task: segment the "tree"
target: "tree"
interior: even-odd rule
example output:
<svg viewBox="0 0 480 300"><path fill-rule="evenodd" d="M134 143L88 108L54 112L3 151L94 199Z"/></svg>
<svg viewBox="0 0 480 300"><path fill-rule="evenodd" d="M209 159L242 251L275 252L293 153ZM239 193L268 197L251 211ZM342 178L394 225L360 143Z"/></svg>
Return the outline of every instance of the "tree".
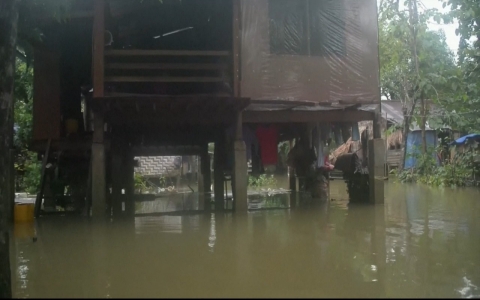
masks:
<svg viewBox="0 0 480 300"><path fill-rule="evenodd" d="M444 122L451 124L460 129L467 132L480 132L480 121L477 116L480 111L480 6L477 0L444 0L443 6L451 5L451 13L444 18L447 23L454 19L458 20L459 26L456 31L460 37L459 52L459 60L460 70L456 76L449 78L454 92L445 99L443 104L446 108L447 113L444 118Z"/></svg>
<svg viewBox="0 0 480 300"><path fill-rule="evenodd" d="M409 132L412 121L416 119L422 130L423 144L423 152L426 153L426 144L425 129L428 113L426 99L438 99L441 92L447 89L445 78L455 72L456 68L453 56L446 43L444 33L428 30L428 22L433 18L439 20L440 14L435 9L419 9L419 0L381 0L379 10L379 25L381 72L381 85L382 95L389 99L401 100L403 105L404 122L403 127L404 143ZM416 109L419 102L421 109Z"/></svg>
<svg viewBox="0 0 480 300"><path fill-rule="evenodd" d="M0 4L0 38L0 297L5 298L11 298L11 281L9 249L8 221L10 202L14 199L11 199L11 176L13 176L10 171L12 162L10 152L13 145L13 109L14 105L13 100L14 87L15 51L17 32L18 10L19 0L2 0Z"/></svg>
<svg viewBox="0 0 480 300"><path fill-rule="evenodd" d="M10 209L13 201L13 182L11 149L13 149L14 141L14 92L15 70L15 58L19 52L17 49L17 34L20 28L20 36L25 36L26 38L18 43L23 45L26 50L32 33L37 28L28 22L35 20L32 14L27 14L22 17L22 21L19 26L19 11L26 12L33 12L35 8L43 8L44 12L53 7L64 7L57 1L50 0L40 1L34 0L30 1L10 0L1 0L0 5L0 115L0 298L11 298L11 282L9 248L8 221L11 211ZM47 2L52 2L49 8L49 6ZM41 9L36 10L37 14ZM24 54L29 52L24 50Z"/></svg>
<svg viewBox="0 0 480 300"><path fill-rule="evenodd" d="M41 167L37 157L36 153L28 151L29 143L32 135L33 123L33 67L28 67L27 63L17 59L15 77L15 85L14 94L15 98L14 121L14 127L15 169L15 182L17 191L25 191L31 194L37 194L40 180L40 171Z"/></svg>

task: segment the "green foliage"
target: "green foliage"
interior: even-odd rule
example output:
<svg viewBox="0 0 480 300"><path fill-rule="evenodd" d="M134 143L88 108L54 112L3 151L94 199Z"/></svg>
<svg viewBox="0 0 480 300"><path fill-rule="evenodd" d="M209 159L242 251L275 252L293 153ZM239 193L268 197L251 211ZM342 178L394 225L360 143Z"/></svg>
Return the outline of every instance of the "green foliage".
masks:
<svg viewBox="0 0 480 300"><path fill-rule="evenodd" d="M274 176L273 174L269 176L265 174L263 174L257 177L253 176L249 176L248 185L253 188L275 188L277 185L277 181Z"/></svg>
<svg viewBox="0 0 480 300"><path fill-rule="evenodd" d="M451 93L447 93L443 98L441 103L445 110L445 114L442 118L443 122L462 131L469 132L480 131L480 119L477 117L480 110L480 6L477 0L443 0L443 7L450 6L451 12L443 17L445 23L448 23L455 19L460 24L456 31L460 38L458 57L459 68L458 72L447 79L451 87Z"/></svg>
<svg viewBox="0 0 480 300"><path fill-rule="evenodd" d="M475 151L470 149L463 153L457 153L453 160L443 162L442 166L437 166L433 153L435 153L435 149L428 149L427 154L417 154L417 167L412 169L395 172L398 180L403 183L422 183L434 186L455 187L462 187L472 185L474 184L473 178L478 172L474 163Z"/></svg>
<svg viewBox="0 0 480 300"><path fill-rule="evenodd" d="M26 63L17 60L15 76L15 102L14 121L15 125L14 144L16 152L15 160L16 180L16 186L19 191L25 191L34 195L38 190L40 179L41 165L37 158L36 153L28 151L28 146L32 135L33 91L33 69L27 67Z"/></svg>
<svg viewBox="0 0 480 300"><path fill-rule="evenodd" d="M36 154L32 152L28 152L27 157L24 164L25 168L25 172L24 172L22 177L19 179L21 184L20 185L27 193L31 194L35 194L39 192L41 168L41 163L37 159Z"/></svg>
<svg viewBox="0 0 480 300"><path fill-rule="evenodd" d="M147 191L148 189L147 180L142 176L138 173L135 173L134 176L134 186L135 190L141 192L139 193L143 193Z"/></svg>
<svg viewBox="0 0 480 300"><path fill-rule="evenodd" d="M138 173L135 173L134 178L134 187L136 191L142 194L147 193L155 194L156 193L161 189L166 189L168 188L167 181L165 177L159 177L158 182L154 183L152 181Z"/></svg>
<svg viewBox="0 0 480 300"><path fill-rule="evenodd" d="M398 6L399 2L395 0L385 0L380 3L379 14L379 26L381 73L381 85L382 95L393 100L403 100L408 108L408 100L420 97L420 95L429 99L437 98L437 94L446 88L444 79L454 73L456 68L453 54L448 47L444 33L440 31L432 31L428 29L428 23L432 18L438 20L442 15L433 9L419 10L417 18L407 9ZM405 4L416 2L416 0L407 0ZM418 60L418 71L416 64L416 56Z"/></svg>
<svg viewBox="0 0 480 300"><path fill-rule="evenodd" d="M14 139L14 144L16 148L21 149L27 148L32 132L32 125L33 120L32 116L33 110L33 68L27 68L26 64L17 60L15 76L15 88L14 92L15 96L15 108L14 117L16 128L16 133Z"/></svg>

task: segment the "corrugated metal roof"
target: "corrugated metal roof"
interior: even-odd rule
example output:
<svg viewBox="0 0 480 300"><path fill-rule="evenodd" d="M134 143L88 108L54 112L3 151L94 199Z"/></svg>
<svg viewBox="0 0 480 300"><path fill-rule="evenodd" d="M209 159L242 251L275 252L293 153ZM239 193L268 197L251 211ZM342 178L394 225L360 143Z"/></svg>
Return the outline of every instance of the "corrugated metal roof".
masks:
<svg viewBox="0 0 480 300"><path fill-rule="evenodd" d="M382 117L386 118L389 121L396 124L402 124L404 119L403 114L402 107L403 109L403 104L399 101L381 101L381 105Z"/></svg>

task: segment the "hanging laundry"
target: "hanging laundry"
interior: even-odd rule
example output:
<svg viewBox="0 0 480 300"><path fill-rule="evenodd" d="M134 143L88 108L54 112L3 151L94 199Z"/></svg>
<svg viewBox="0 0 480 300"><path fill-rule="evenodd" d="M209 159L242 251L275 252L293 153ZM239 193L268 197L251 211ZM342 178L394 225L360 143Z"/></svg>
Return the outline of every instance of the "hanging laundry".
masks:
<svg viewBox="0 0 480 300"><path fill-rule="evenodd" d="M315 149L316 151L318 148L318 146L321 139L321 133L320 128L317 122L313 128L311 133L312 135L312 145Z"/></svg>
<svg viewBox="0 0 480 300"><path fill-rule="evenodd" d="M353 124L352 122L352 141L359 141L360 139L360 134L359 129L358 122L354 122Z"/></svg>
<svg viewBox="0 0 480 300"><path fill-rule="evenodd" d="M347 143L348 141L351 137L351 129L352 129L350 124L346 123L342 123L341 128L342 135L344 143Z"/></svg>
<svg viewBox="0 0 480 300"><path fill-rule="evenodd" d="M342 145L342 144L347 141L344 141L342 136L341 131L340 125L335 125L334 128L334 135L337 148L338 147Z"/></svg>
<svg viewBox="0 0 480 300"><path fill-rule="evenodd" d="M312 131L312 139L313 145L316 151L316 159L315 168L319 168L323 166L324 157L323 159L323 147L324 145L322 137L325 134L323 126L322 126L317 123Z"/></svg>
<svg viewBox="0 0 480 300"><path fill-rule="evenodd" d="M331 127L328 125L320 125L320 134L321 132L320 139L324 142L326 142L329 138L331 134Z"/></svg>
<svg viewBox="0 0 480 300"><path fill-rule="evenodd" d="M262 162L265 167L267 166L276 165L278 161L278 135L279 137L278 130L273 126L259 126L256 131L256 136L258 140L260 146L261 158Z"/></svg>

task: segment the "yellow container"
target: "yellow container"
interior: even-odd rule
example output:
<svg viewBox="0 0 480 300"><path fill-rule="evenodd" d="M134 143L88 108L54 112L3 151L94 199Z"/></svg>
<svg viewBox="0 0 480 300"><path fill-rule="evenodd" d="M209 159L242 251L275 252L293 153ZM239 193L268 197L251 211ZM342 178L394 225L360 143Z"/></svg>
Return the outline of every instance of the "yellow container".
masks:
<svg viewBox="0 0 480 300"><path fill-rule="evenodd" d="M14 209L14 219L16 223L22 223L33 222L34 220L34 214L35 204L24 204L16 203Z"/></svg>
<svg viewBox="0 0 480 300"><path fill-rule="evenodd" d="M71 134L79 132L78 131L78 120L74 119L68 119L66 120L65 121L65 129L67 134Z"/></svg>
<svg viewBox="0 0 480 300"><path fill-rule="evenodd" d="M28 223L16 223L15 222L13 230L15 238L20 238L24 239L28 238L32 238L36 236L35 231L35 224L34 222L30 222Z"/></svg>

